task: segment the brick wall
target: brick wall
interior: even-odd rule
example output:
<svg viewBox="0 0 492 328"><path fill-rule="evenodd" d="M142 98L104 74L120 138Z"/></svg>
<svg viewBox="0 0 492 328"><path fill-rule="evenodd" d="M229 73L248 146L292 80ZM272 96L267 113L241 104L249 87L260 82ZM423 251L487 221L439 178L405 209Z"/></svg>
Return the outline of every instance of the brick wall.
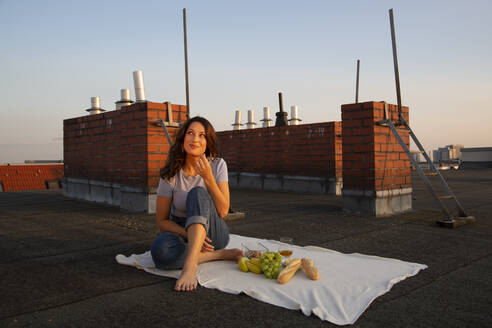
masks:
<svg viewBox="0 0 492 328"><path fill-rule="evenodd" d="M342 155L341 122L324 122L326 123L307 124L290 126L261 128L218 132L220 151L220 156L226 160L230 172L244 172L273 174L297 176L324 177L341 177L342 171Z"/></svg>
<svg viewBox="0 0 492 328"><path fill-rule="evenodd" d="M410 165L410 160L394 136L389 127L378 125L377 122L384 119L384 104L380 102L366 102L364 103L342 105L343 165L343 188L353 190L366 190L375 191L411 188ZM396 105L387 104L388 112L393 122L398 119L398 110ZM405 144L409 147L409 131L402 129L398 130ZM402 106L402 112L405 120L409 120L409 107Z"/></svg>
<svg viewBox="0 0 492 328"><path fill-rule="evenodd" d="M167 103L160 103L147 102L133 104L117 110L94 115L90 115L64 120L64 151L65 177L87 179L145 188L151 192L155 191L159 178L159 170L164 164L169 151L169 145L162 127L153 124L159 119L168 120ZM172 104L173 121L178 123L187 120L186 106ZM167 128L172 138L177 130L176 126Z"/></svg>
<svg viewBox="0 0 492 328"><path fill-rule="evenodd" d="M46 190L44 189L59 188L59 183L63 176L63 164L45 164L41 165L0 165L0 179L1 189L6 192L13 191Z"/></svg>

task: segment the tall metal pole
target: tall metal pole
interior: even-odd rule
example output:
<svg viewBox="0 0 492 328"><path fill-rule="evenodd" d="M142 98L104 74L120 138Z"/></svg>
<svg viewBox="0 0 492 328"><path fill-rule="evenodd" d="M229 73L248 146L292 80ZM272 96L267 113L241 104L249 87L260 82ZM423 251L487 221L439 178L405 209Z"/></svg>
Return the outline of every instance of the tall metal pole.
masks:
<svg viewBox="0 0 492 328"><path fill-rule="evenodd" d="M356 83L356 90L355 103L358 103L359 86L359 75L360 65L360 61L358 58L357 62L357 66Z"/></svg>
<svg viewBox="0 0 492 328"><path fill-rule="evenodd" d="M278 93L279 101L279 111L282 112L283 112L283 102L282 93L280 92Z"/></svg>
<svg viewBox="0 0 492 328"><path fill-rule="evenodd" d="M185 66L185 74L186 94L186 104L188 117L190 117L190 111L189 90L189 86L188 65L188 54L187 37L187 33L186 12L186 8L183 8L183 21L184 41L184 46Z"/></svg>
<svg viewBox="0 0 492 328"><path fill-rule="evenodd" d="M392 43L393 53L394 69L395 75L396 89L397 95L398 113L398 117L402 116L401 105L402 104L401 99L400 87L399 74L398 63L396 45L396 41L394 25L393 13L393 9L389 9L389 13L391 32Z"/></svg>

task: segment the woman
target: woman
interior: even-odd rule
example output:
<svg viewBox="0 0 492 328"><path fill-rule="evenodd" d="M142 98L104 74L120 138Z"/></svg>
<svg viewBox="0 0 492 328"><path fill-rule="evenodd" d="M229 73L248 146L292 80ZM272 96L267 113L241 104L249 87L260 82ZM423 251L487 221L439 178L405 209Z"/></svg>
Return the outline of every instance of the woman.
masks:
<svg viewBox="0 0 492 328"><path fill-rule="evenodd" d="M243 255L243 251L239 249L224 249L229 241L229 232L227 226L222 218L228 213L230 203L229 194L227 165L224 160L216 157L218 152L217 138L214 130L209 121L201 117L194 117L186 122L177 133L175 142L171 148L167 162L160 172L161 177L157 192L156 220L158 227L162 232L154 242L151 248L152 257L157 268L164 269L183 269L176 283L175 290L180 291L188 291L196 289L197 285L196 273L198 264L214 260L237 260Z"/></svg>

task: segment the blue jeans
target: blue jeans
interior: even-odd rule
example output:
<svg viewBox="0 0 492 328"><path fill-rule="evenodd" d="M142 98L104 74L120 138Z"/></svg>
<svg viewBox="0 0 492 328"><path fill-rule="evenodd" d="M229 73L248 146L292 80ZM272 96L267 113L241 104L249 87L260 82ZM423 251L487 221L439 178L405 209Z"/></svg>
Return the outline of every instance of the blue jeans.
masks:
<svg viewBox="0 0 492 328"><path fill-rule="evenodd" d="M192 224L202 224L206 230L206 234L212 241L211 243L216 250L225 248L229 241L229 230L223 219L219 217L216 208L210 195L204 187L195 187L189 191L186 202L186 218L182 218L171 216L172 220L186 229ZM182 237L170 232L162 232L154 242L151 247L151 254L156 268L168 270L180 269L183 267L187 253L187 242Z"/></svg>

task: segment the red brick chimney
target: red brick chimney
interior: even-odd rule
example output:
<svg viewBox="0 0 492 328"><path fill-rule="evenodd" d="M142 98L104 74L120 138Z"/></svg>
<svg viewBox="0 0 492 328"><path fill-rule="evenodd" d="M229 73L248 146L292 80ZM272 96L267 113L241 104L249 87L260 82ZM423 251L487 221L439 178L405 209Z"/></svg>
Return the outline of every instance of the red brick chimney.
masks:
<svg viewBox="0 0 492 328"><path fill-rule="evenodd" d="M379 216L403 212L412 208L410 161L393 134L389 127L376 124L384 118L384 102L364 102L366 103L347 104L341 106L342 113L343 185L342 193L344 209L365 214ZM398 121L398 111L397 106L387 104L387 111L393 122ZM398 129L400 135L407 146L409 146L409 132L404 129ZM409 107L402 107L402 115L408 123Z"/></svg>
<svg viewBox="0 0 492 328"><path fill-rule="evenodd" d="M173 122L179 123L188 120L186 106L165 103L141 102L112 111L99 114L68 119L64 120L64 172L63 191L65 196L106 203L130 210L151 213L155 212L156 190L159 179L159 170L164 164L167 158L169 150L169 145L162 127L154 125L160 118L169 123L168 114L168 104L171 106ZM178 128L178 123L167 127L172 138Z"/></svg>

